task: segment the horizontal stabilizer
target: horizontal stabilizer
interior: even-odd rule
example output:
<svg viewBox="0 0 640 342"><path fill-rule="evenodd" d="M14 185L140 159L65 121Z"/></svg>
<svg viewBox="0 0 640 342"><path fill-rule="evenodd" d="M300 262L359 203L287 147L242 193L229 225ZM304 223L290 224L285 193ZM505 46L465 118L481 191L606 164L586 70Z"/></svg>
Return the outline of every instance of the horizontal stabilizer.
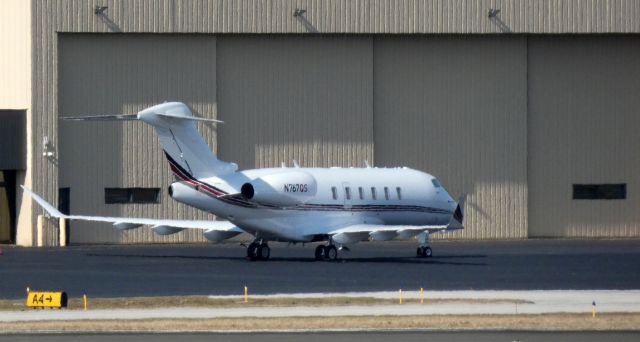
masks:
<svg viewBox="0 0 640 342"><path fill-rule="evenodd" d="M60 117L60 120L69 121L134 121L139 120L138 114L114 114L110 115L101 115L79 116L74 116ZM224 121L208 118L204 118L192 116L185 116L175 115L164 113L155 113L155 114L163 117L183 120L196 121L209 122L220 123L224 123Z"/></svg>
<svg viewBox="0 0 640 342"><path fill-rule="evenodd" d="M114 114L112 115L104 115L84 116L60 117L60 120L69 121L131 121L138 120L137 114Z"/></svg>

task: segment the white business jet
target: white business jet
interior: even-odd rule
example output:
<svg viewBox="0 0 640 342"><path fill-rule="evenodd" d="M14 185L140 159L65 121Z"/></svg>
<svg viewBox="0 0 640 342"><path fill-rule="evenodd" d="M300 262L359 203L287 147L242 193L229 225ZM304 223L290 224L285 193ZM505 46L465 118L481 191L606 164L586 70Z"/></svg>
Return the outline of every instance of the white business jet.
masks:
<svg viewBox="0 0 640 342"><path fill-rule="evenodd" d="M338 168L319 168L285 167L237 171L237 165L217 159L197 131L195 121L217 121L193 116L189 108L183 103L171 102L144 109L136 115L115 115L65 118L72 120L140 120L154 127L162 145L171 169L177 180L169 186L168 193L174 200L214 214L225 221L170 220L158 219L65 215L28 189L24 189L53 217L74 220L109 222L117 229L124 230L150 225L155 233L162 235L174 234L185 229L203 229L207 240L218 242L245 232L254 236L254 240L247 248L247 257L252 260L267 260L270 256L269 241L300 242L325 242L315 248L315 258L319 260L335 260L341 250L354 243L367 240L384 241L396 238L405 239L418 237L417 257L432 257L432 251L429 245L429 234L463 229L463 199L458 203L452 199L436 178L426 173L408 168Z"/></svg>

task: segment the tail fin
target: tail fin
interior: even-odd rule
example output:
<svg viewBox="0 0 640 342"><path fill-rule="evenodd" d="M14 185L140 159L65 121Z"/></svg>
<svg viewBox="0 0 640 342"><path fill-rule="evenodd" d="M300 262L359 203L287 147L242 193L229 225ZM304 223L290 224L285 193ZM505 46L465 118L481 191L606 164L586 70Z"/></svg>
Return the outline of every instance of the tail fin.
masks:
<svg viewBox="0 0 640 342"><path fill-rule="evenodd" d="M210 149L197 130L194 121L218 121L194 117L189 108L181 102L168 102L144 109L137 114L138 119L154 127L174 173L187 173L187 177L203 178L227 174L237 170L237 164L220 161Z"/></svg>

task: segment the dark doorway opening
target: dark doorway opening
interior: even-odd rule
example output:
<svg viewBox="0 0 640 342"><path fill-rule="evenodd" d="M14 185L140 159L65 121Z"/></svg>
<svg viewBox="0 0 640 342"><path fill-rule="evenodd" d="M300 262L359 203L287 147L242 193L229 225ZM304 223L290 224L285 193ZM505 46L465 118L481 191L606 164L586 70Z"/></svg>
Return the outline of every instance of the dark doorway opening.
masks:
<svg viewBox="0 0 640 342"><path fill-rule="evenodd" d="M62 213L68 215L70 214L70 187L64 188L59 188L58 201L59 205L58 206L58 210ZM66 227L65 232L66 242L65 240L66 245L69 245L70 223L68 219L65 226Z"/></svg>
<svg viewBox="0 0 640 342"><path fill-rule="evenodd" d="M15 243L16 233L16 170L3 170L0 174L0 242L7 243Z"/></svg>

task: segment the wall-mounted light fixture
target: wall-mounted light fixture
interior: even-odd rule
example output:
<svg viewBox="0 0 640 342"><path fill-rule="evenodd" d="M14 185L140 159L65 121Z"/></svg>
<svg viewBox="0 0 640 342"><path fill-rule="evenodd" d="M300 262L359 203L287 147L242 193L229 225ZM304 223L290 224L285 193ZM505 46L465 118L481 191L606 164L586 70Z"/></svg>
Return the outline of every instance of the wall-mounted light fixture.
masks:
<svg viewBox="0 0 640 342"><path fill-rule="evenodd" d="M488 12L488 16L489 18L493 18L497 16L500 13L501 9L490 8Z"/></svg>
<svg viewBox="0 0 640 342"><path fill-rule="evenodd" d="M95 6L94 10L94 14L98 15L102 15L108 8L108 6Z"/></svg>
<svg viewBox="0 0 640 342"><path fill-rule="evenodd" d="M306 9L299 9L297 7L294 11L293 15L294 17L301 16L305 13L306 13Z"/></svg>
<svg viewBox="0 0 640 342"><path fill-rule="evenodd" d="M48 136L44 136L43 139L43 156L49 158L54 157L54 152L50 142Z"/></svg>

